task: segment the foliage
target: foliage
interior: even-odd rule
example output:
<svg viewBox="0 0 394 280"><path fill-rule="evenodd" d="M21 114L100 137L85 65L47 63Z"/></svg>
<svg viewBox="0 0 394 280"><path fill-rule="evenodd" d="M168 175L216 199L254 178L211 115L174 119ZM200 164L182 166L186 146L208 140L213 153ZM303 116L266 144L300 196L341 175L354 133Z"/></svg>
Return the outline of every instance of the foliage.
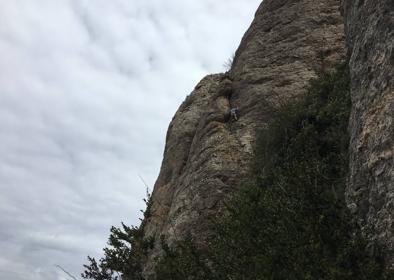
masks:
<svg viewBox="0 0 394 280"><path fill-rule="evenodd" d="M129 227L122 223L122 228L111 227L108 243L108 247L104 248L104 257L97 261L93 258L88 256L89 265L84 265L86 270L81 275L83 279L106 280L140 280L144 279L142 275L144 259L146 259L147 253L153 246L153 239L144 239L143 233L144 222L150 214L150 206L151 204L149 194L148 199L145 200L147 207L145 212L144 210L144 219L139 227L133 226Z"/></svg>
<svg viewBox="0 0 394 280"><path fill-rule="evenodd" d="M207 264L207 259L204 258L201 250L197 248L195 243L189 235L182 242L178 242L175 248L170 248L163 239L161 240L164 255L158 260L155 270L156 280L202 280L211 279L212 272L210 268Z"/></svg>

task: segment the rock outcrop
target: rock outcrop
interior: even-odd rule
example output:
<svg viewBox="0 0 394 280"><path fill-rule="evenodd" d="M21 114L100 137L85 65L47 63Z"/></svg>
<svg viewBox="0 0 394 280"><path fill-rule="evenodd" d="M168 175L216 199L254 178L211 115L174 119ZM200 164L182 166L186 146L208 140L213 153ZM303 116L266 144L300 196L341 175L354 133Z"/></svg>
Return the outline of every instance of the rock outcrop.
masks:
<svg viewBox="0 0 394 280"><path fill-rule="evenodd" d="M350 148L350 172L347 198L351 211L357 215L362 226L371 239L380 242L387 250L389 263L394 267L394 0L345 0L344 7L346 26L347 40L351 57L350 62L351 75L352 109L350 124L351 141Z"/></svg>
<svg viewBox="0 0 394 280"><path fill-rule="evenodd" d="M223 200L233 189L246 173L249 159L252 154L256 131L265 125L278 105L288 102L306 92L305 87L310 79L316 77L318 72L343 59L345 54L343 21L340 12L340 0L264 0L257 11L253 23L245 35L235 56L231 70L227 73L207 76L196 87L183 103L174 117L169 127L162 166L152 196L151 217L146 221L145 232L146 236L164 236L170 243L177 239L182 239L188 232L202 243L209 237L207 221L210 216L220 213ZM239 107L239 121L233 121L229 115L230 108ZM154 252L153 256L159 253L158 247Z"/></svg>

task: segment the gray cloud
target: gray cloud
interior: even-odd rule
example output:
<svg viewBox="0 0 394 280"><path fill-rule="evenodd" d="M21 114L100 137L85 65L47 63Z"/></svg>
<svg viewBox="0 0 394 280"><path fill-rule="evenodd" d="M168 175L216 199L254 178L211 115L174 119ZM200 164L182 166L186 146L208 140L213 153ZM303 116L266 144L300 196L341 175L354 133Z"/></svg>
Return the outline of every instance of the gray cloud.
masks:
<svg viewBox="0 0 394 280"><path fill-rule="evenodd" d="M110 225L119 225L121 220L131 224L138 224L139 211L144 205L145 187L138 177L140 173L151 187L159 171L167 126L179 104L205 74L223 71L222 65L232 54L251 20L259 0L240 1L236 0L172 0L166 1L108 0L0 0L0 126L0 252L0 278L19 280L61 280L70 278L54 266L58 264L78 276L87 255L98 256L106 241Z"/></svg>

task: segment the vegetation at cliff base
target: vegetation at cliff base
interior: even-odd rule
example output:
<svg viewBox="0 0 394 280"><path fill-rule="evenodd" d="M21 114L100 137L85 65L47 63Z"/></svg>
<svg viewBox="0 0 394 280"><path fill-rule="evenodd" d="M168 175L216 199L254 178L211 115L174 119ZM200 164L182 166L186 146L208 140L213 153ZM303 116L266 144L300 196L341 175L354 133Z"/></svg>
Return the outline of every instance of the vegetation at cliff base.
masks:
<svg viewBox="0 0 394 280"><path fill-rule="evenodd" d="M376 246L371 249L353 220L344 202L344 193L348 168L348 136L347 129L350 107L349 80L348 66L342 64L334 71L324 74L310 83L307 94L294 103L282 106L276 110L276 114L266 128L259 132L249 176L227 202L226 216L214 218L212 222L213 237L205 250L200 250L191 237L170 248L164 241L157 240L162 246L164 253L158 261L153 279L192 280L252 279L273 280L341 280L394 279L385 268L383 257ZM130 266L123 262L119 268L112 264L106 270L118 270L123 279L141 279L141 266L135 265L136 258L127 255L127 260L131 260ZM85 278L99 280L114 279L118 278L97 278L89 271L100 271L91 266L86 266ZM131 248L139 248L128 252L142 260L140 247L134 244ZM108 263L110 254L106 254L103 263ZM132 239L147 242L139 239L136 233ZM149 247L144 247L143 253L148 253Z"/></svg>

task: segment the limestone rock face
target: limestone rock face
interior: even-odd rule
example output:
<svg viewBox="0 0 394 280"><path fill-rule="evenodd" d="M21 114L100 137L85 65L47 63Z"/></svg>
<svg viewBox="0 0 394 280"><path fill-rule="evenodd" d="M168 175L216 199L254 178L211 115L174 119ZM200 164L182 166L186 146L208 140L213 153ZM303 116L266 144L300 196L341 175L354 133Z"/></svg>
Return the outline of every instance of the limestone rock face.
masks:
<svg viewBox="0 0 394 280"><path fill-rule="evenodd" d="M347 39L351 56L350 64L351 72L352 110L350 124L351 141L350 150L350 173L347 197L350 208L358 217L361 224L372 239L379 241L388 250L389 262L394 268L394 0L345 0L344 7L346 21Z"/></svg>
<svg viewBox="0 0 394 280"><path fill-rule="evenodd" d="M151 217L146 221L145 232L146 236L165 236L169 243L182 238L189 233L202 244L209 237L208 218L219 213L222 208L223 199L228 195L247 172L248 162L252 154L256 131L264 126L271 117L275 107L305 93L305 86L311 78L316 77L318 72L344 58L345 53L343 20L340 11L340 0L264 0L257 11L253 23L245 35L235 56L231 70L227 73L207 76L196 87L183 103L174 117L169 127L162 166L152 196ZM230 108L239 107L238 121L231 120L229 112ZM157 246L151 259L161 251Z"/></svg>

